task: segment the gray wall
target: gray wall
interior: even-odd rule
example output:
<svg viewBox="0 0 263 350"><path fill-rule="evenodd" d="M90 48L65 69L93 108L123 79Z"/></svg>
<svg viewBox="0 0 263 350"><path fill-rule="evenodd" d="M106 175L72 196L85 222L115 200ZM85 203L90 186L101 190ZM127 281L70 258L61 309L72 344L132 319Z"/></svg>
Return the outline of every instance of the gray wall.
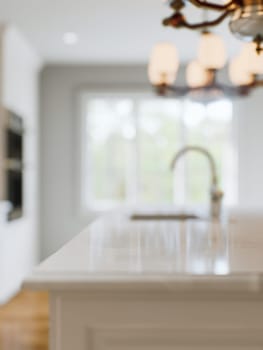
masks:
<svg viewBox="0 0 263 350"><path fill-rule="evenodd" d="M263 99L263 89L260 88L253 92L252 96L246 99L240 99L235 101L234 106L234 115L237 116L238 128L237 132L239 157L239 172L238 176L239 184L239 202L241 207L256 209L263 207L263 125L263 115L262 111Z"/></svg>
<svg viewBox="0 0 263 350"><path fill-rule="evenodd" d="M41 86L41 187L42 191L41 196L42 257L45 257L57 249L87 225L88 219L81 218L76 209L76 195L77 187L76 176L78 169L75 162L78 155L78 141L76 137L76 129L79 117L78 113L77 98L78 92L85 88L91 90L125 89L126 88L151 90L147 78L147 71L145 66L70 66L52 65L45 68L42 73ZM234 103L234 113L237 117L238 122L237 135L239 151L239 173L237 177L239 184L240 206L247 207L261 207L263 202L263 158L260 153L263 148L262 132L263 128L263 120L260 107L263 96L263 90L259 90L247 99L239 100Z"/></svg>
<svg viewBox="0 0 263 350"><path fill-rule="evenodd" d="M146 68L141 66L74 66L59 66L48 66L42 71L41 88L41 123L40 128L41 136L41 203L42 253L43 257L53 252L78 232L87 224L87 220L82 219L76 210L75 194L78 189L75 179L77 171L75 161L78 156L77 152L76 127L79 117L78 113L77 98L78 92L85 89L97 90L122 89L126 87L132 89L150 89L147 79Z"/></svg>

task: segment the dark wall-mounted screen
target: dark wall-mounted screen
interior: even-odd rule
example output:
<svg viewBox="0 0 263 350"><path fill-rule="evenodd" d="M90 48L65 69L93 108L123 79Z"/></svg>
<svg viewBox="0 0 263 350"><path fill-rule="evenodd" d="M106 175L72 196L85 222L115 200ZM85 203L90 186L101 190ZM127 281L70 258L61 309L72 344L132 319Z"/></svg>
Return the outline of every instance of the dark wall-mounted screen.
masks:
<svg viewBox="0 0 263 350"><path fill-rule="evenodd" d="M22 118L11 112L9 112L6 133L6 196L11 205L11 209L9 213L9 220L13 220L18 218L22 216L23 208L23 123Z"/></svg>
<svg viewBox="0 0 263 350"><path fill-rule="evenodd" d="M8 129L7 132L7 153L8 159L22 159L23 147L22 143L23 143L23 136L15 131Z"/></svg>
<svg viewBox="0 0 263 350"><path fill-rule="evenodd" d="M22 200L23 192L22 194L23 188L22 180L23 182L23 180L20 172L11 170L9 170L8 173L8 198L11 203L12 203L13 209L14 209L18 210L22 208Z"/></svg>

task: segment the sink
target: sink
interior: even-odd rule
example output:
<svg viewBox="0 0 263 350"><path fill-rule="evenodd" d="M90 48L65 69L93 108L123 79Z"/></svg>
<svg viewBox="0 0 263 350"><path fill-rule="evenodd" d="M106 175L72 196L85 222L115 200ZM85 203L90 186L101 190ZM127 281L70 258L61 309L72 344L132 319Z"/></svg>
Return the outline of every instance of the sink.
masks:
<svg viewBox="0 0 263 350"><path fill-rule="evenodd" d="M144 221L151 220L176 220L180 221L193 220L202 220L202 218L194 214L182 213L175 214L155 213L145 214L147 213L135 213L131 215L130 219L133 220L140 220Z"/></svg>

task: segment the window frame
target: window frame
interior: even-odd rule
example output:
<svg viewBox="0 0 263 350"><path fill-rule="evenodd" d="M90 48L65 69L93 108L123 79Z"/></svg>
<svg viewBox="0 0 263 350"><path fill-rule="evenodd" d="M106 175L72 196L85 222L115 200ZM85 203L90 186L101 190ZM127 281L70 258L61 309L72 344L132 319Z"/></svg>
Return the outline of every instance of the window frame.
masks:
<svg viewBox="0 0 263 350"><path fill-rule="evenodd" d="M85 176L86 174L85 164L90 167L88 159L86 159L86 150L89 149L89 140L85 140L86 112L86 108L89 100L96 98L110 97L114 98L123 97L131 98L135 103L135 115L136 129L138 130L138 108L138 101L150 99L163 99L163 97L159 97L144 89L126 89L120 88L118 89L111 89L109 92L104 90L92 90L86 89L81 91L78 95L78 112L77 135L78 145L77 168L79 175L77 179L77 201L78 211L83 218L98 216L105 213L112 209L116 210L120 207L122 209L141 206L139 204L125 203L116 201L112 201L116 206L112 207L112 205L86 205L86 201L84 196L86 193L83 187L88 186ZM238 120L233 110L231 128L231 133L232 137L231 142L234 151L233 158L234 164L233 168L235 172L233 176L236 180L232 191L235 202L234 207L238 202L238 159ZM138 193L140 180L139 177L139 153L138 149L139 145L139 137L136 137L136 155L137 161L135 167L136 188L137 188L135 196L137 197ZM177 172L177 178L184 183L184 166L182 166L181 171ZM182 148L185 145L184 140L186 139L183 132L180 140ZM180 118L180 129L185 130L183 118Z"/></svg>

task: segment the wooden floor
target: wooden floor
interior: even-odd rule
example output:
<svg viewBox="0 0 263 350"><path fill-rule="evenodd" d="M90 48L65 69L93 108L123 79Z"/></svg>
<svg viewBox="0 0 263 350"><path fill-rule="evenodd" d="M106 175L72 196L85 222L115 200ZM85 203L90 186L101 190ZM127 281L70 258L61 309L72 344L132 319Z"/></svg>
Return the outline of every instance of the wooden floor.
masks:
<svg viewBox="0 0 263 350"><path fill-rule="evenodd" d="M0 306L0 350L48 350L48 295L44 293L22 292L10 302L4 306Z"/></svg>

